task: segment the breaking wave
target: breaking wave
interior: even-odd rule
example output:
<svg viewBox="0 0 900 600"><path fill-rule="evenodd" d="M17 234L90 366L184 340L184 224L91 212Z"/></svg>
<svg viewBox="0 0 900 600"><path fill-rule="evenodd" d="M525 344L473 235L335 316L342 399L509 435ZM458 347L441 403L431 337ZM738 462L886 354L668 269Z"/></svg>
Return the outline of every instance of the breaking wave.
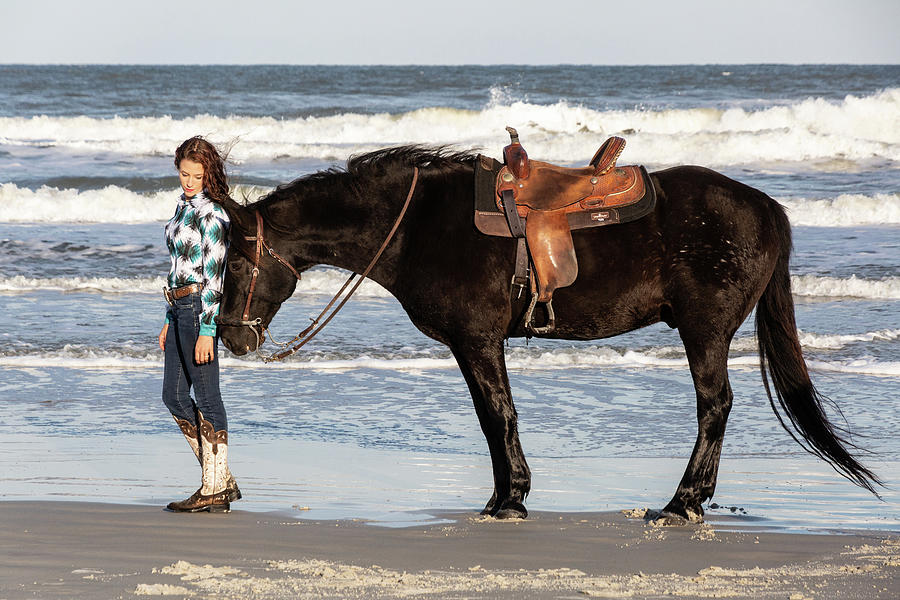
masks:
<svg viewBox="0 0 900 600"><path fill-rule="evenodd" d="M842 297L866 299L900 299L900 277L887 277L880 279L869 279L859 278L854 275L848 278L840 278L810 275L791 276L792 293L797 296L824 297Z"/></svg>
<svg viewBox="0 0 900 600"><path fill-rule="evenodd" d="M0 292L23 292L46 291L157 294L165 284L165 277L75 277L35 278L20 276L0 277ZM900 299L900 277L888 277L881 279L865 279L854 276L847 278L839 278L809 275L796 275L791 277L793 294L798 296L870 299ZM304 273L294 295L332 295L340 289L349 274L345 271L328 268L316 268ZM366 280L355 293L356 297L385 298L392 297L389 292L374 281Z"/></svg>
<svg viewBox="0 0 900 600"><path fill-rule="evenodd" d="M77 277L33 278L21 276L0 277L0 292L25 292L48 291L121 294L161 294L161 289L166 286L166 279L160 276L154 277ZM333 295L339 290L348 276L347 272L330 269L314 269L303 273L303 280L298 286L295 295ZM355 298L386 298L391 297L390 293L374 281L365 280L354 294Z"/></svg>
<svg viewBox="0 0 900 600"><path fill-rule="evenodd" d="M802 199L779 198L779 202L786 208L792 226L843 227L874 225L900 225L900 193L880 193L869 196L858 194L843 194L833 199Z"/></svg>
<svg viewBox="0 0 900 600"><path fill-rule="evenodd" d="M543 350L534 348L509 348L506 352L507 367L513 371L545 371L587 368L613 368L646 369L687 368L688 364L683 352L675 347L646 348L638 350L624 350L603 346ZM363 355L349 357L344 354L321 352L292 357L282 362L266 364L256 357L236 358L223 351L220 360L223 367L231 369L261 369L339 371L367 369L397 371L426 371L458 368L449 351L422 350L403 353L386 353L370 352ZM59 350L26 350L0 353L0 365L13 368L43 368L56 367L86 369L162 369L163 357L159 350L113 349L68 345ZM882 376L900 376L900 363L864 357L830 361L808 360L811 370ZM734 355L728 360L731 368L756 370L759 360L754 353L747 355ZM750 343L756 341L746 338L746 346Z"/></svg>
<svg viewBox="0 0 900 600"><path fill-rule="evenodd" d="M63 223L84 222L121 223L125 224L167 221L171 217L179 191L174 188L151 193L139 193L117 186L110 186L93 190L63 189L45 186L33 190L10 183L0 184L0 222L42 222ZM843 194L831 199L779 198L794 226L846 227L872 225L900 225L900 193L878 193L873 195ZM273 188L239 186L232 191L234 197L253 201Z"/></svg>
<svg viewBox="0 0 900 600"><path fill-rule="evenodd" d="M900 88L892 88L866 97L846 96L841 102L812 97L790 105L751 110L732 108L597 110L565 102L543 105L499 97L481 110L430 107L397 114L345 114L288 119L261 117L199 115L183 119L168 117L112 118L32 116L0 118L0 144L11 146L50 147L78 151L167 156L178 143L198 131L208 132L212 140L241 138L230 154L235 161L269 161L287 157L340 161L351 154L402 143L449 143L464 148L500 149L505 143L502 134L506 125L515 125L527 141L530 154L541 159L565 163L586 163L607 135L624 135L630 141L622 160L649 165L702 164L717 167L746 164L784 162L827 163L825 168L834 168L835 161L854 162L876 159L900 162Z"/></svg>

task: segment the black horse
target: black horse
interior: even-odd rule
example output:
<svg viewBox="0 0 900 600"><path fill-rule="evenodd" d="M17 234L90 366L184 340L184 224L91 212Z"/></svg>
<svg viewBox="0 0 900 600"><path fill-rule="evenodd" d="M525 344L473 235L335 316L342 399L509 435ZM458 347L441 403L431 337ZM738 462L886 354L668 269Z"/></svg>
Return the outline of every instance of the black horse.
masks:
<svg viewBox="0 0 900 600"><path fill-rule="evenodd" d="M402 209L417 166L420 173L406 216L369 277L393 293L419 330L451 348L468 385L492 461L495 491L482 512L500 518L525 517L531 477L517 433L517 419L504 358L504 339L527 335L521 321L528 298L516 299L509 294L517 247L514 239L484 236L473 225L474 154L413 146L386 149L351 158L346 169L333 168L298 179L248 207L229 201L233 250L229 256L220 316L222 341L239 356L258 346L255 332L237 324L244 313L265 327L296 287L296 274L320 263L362 273L383 242ZM804 448L823 459L851 481L873 492L880 480L852 456L846 430L829 422L820 397L810 380L797 336L789 278L790 226L782 207L766 194L703 167L681 166L650 174L658 198L654 212L635 222L573 232L580 270L574 285L555 291L556 329L548 338L587 340L611 337L662 321L679 330L697 393L698 436L685 472L663 514L699 521L703 514L702 503L713 496L724 435L733 396L726 369L731 337L754 308L763 379L769 400L782 425ZM284 263L264 251L249 304L257 223L262 224L267 242Z"/></svg>

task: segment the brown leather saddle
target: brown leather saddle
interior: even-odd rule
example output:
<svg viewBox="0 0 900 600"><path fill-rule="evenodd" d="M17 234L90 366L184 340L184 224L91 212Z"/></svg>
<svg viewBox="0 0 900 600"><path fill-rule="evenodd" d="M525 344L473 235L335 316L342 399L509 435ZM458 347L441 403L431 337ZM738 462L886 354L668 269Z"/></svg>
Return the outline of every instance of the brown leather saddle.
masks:
<svg viewBox="0 0 900 600"><path fill-rule="evenodd" d="M643 166L616 166L616 161L626 145L623 138L611 137L598 149L587 168L568 168L529 159L514 128L508 127L512 143L504 148L504 164L497 169L498 162L482 156L476 169L476 197L479 186L479 171L490 171L493 179L493 206L487 207L476 199L475 223L479 230L489 235L520 238L516 274L513 278L514 285L523 286L528 279L528 263L532 268L534 276L531 280L531 300L525 318L526 329L535 334L546 334L555 330L555 318L552 306L553 290L571 285L578 276L578 265L571 230L608 225L635 220L649 213L655 206L655 190ZM534 322L534 312L537 302L545 303L547 314L546 324L538 327Z"/></svg>

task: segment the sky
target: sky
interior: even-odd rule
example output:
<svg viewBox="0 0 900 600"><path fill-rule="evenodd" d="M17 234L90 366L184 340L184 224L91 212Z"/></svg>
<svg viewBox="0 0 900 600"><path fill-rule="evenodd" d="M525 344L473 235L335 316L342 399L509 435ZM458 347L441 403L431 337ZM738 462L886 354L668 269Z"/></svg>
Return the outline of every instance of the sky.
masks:
<svg viewBox="0 0 900 600"><path fill-rule="evenodd" d="M549 0L452 1L372 0L237 0L199 1L146 0L142 2L115 0L0 0L0 63L55 64L585 64L613 65L662 64L813 63L900 64L900 0L644 0L640 2Z"/></svg>

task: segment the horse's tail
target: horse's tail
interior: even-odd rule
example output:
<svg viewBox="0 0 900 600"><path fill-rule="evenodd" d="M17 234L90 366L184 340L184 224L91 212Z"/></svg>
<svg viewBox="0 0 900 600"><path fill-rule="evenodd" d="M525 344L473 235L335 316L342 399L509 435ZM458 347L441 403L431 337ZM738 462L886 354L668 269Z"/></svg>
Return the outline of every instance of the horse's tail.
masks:
<svg viewBox="0 0 900 600"><path fill-rule="evenodd" d="M849 430L830 423L824 411L823 402L831 402L816 391L810 379L797 333L789 273L789 258L791 250L790 227L785 216L781 212L777 230L781 231L779 255L774 271L758 303L756 311L756 325L762 377L771 406L783 427L804 449L828 462L834 469L854 483L878 495L874 485L884 485L878 477L854 458L848 449L860 449L848 440ZM768 378L771 377L778 403L773 398Z"/></svg>

